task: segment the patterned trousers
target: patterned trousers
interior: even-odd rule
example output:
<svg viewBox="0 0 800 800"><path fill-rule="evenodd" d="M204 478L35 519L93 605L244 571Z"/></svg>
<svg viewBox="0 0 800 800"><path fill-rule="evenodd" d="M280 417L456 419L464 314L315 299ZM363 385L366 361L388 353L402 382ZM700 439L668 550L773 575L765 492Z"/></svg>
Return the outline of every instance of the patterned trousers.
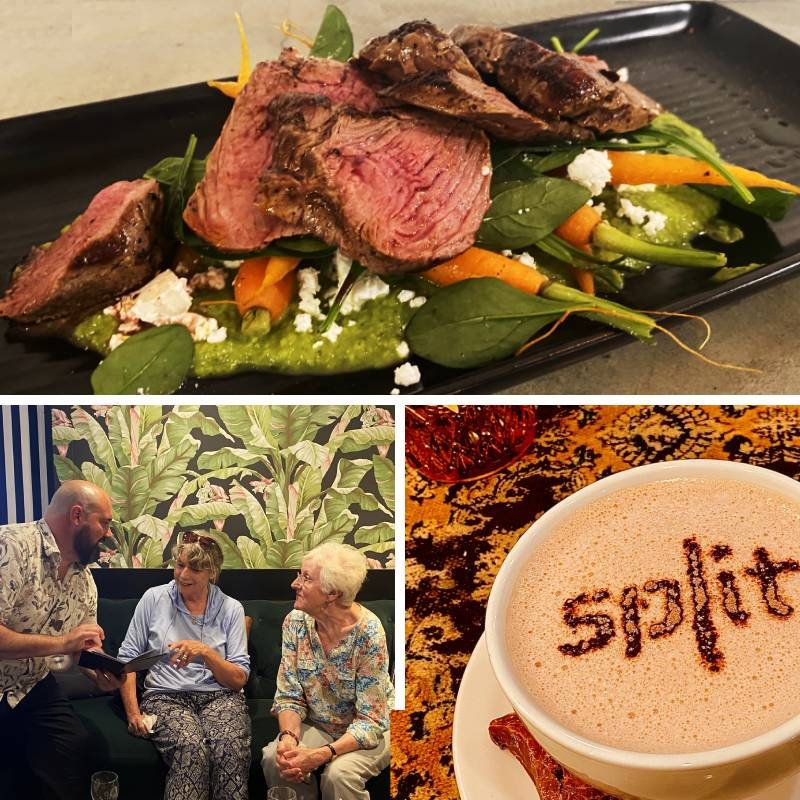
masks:
<svg viewBox="0 0 800 800"><path fill-rule="evenodd" d="M250 720L245 700L241 693L224 690L203 692L159 692L148 695L141 704L142 713L156 714L158 719L151 739L169 768L163 800L247 800L251 737Z"/></svg>
<svg viewBox="0 0 800 800"><path fill-rule="evenodd" d="M387 731L383 738L375 748L358 750L339 756L325 766L320 774L320 791L322 800L370 800L370 796L364 786L368 779L378 774L389 765L391 752L390 743L390 735ZM309 783L290 783L282 779L276 763L277 749L277 742L273 741L262 750L262 767L268 787L286 786L294 789L299 800L316 800L319 796L316 779L312 775ZM317 728L302 723L300 736L302 747L316 748L335 741L333 737Z"/></svg>

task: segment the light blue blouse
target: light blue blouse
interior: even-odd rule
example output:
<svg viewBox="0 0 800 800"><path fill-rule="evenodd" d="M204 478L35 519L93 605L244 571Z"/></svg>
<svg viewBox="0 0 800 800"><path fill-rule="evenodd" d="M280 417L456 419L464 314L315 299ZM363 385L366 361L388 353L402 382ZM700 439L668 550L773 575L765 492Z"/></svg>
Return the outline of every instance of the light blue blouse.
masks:
<svg viewBox="0 0 800 800"><path fill-rule="evenodd" d="M248 654L243 608L241 603L226 595L216 586L210 583L207 607L203 616L192 615L187 609L173 580L169 584L148 589L138 603L118 655L119 660L128 661L151 649L167 649L168 644L183 640L197 640L209 645L226 660L242 668L248 677L250 672L250 659ZM145 696L155 691L214 691L224 689L202 661L196 660L179 669L175 668L166 657L150 669L145 679Z"/></svg>

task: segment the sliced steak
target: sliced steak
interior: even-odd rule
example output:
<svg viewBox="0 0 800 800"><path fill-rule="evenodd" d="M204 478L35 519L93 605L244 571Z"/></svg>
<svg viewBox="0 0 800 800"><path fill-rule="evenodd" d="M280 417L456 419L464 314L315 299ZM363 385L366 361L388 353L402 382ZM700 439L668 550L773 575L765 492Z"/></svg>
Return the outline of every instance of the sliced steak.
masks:
<svg viewBox="0 0 800 800"><path fill-rule="evenodd" d="M385 110L370 114L332 104L327 98L285 94L272 103L269 110L277 130L272 170L264 177L264 196L267 210L287 223L298 224L376 273L386 274L416 270L461 253L474 243L475 234L489 205L490 161L488 140L484 133L462 122L415 110Z"/></svg>
<svg viewBox="0 0 800 800"><path fill-rule="evenodd" d="M146 283L161 265L164 257L161 234L163 215L163 199L156 180L117 181L94 196L88 207L58 239L48 246L34 248L14 274L11 285L0 303L0 315L26 323L39 322L96 310L121 295Z"/></svg>
<svg viewBox="0 0 800 800"><path fill-rule="evenodd" d="M455 42L462 48L478 71L491 78L525 109L547 119L566 118L597 132L632 130L646 124L660 111L660 106L654 101L637 92L635 98L626 84L613 80L617 74L599 67L602 62L568 53L557 53L541 46L529 39L488 26L466 25L457 27L451 34Z"/></svg>
<svg viewBox="0 0 800 800"><path fill-rule="evenodd" d="M586 128L561 120L547 121L523 111L498 90L477 79L472 78L454 70L438 70L411 76L381 91L380 94L409 104L468 121L482 128L499 140L526 142L531 141L583 140L594 138Z"/></svg>
<svg viewBox="0 0 800 800"><path fill-rule="evenodd" d="M379 73L396 82L407 77L436 70L453 70L477 80L480 76L465 54L448 35L427 20L419 20L405 23L387 34L370 40L360 51L355 61L359 66L372 72Z"/></svg>
<svg viewBox="0 0 800 800"><path fill-rule="evenodd" d="M535 784L540 800L618 800L618 799L586 784L555 761L539 744L515 713L511 713L490 722L489 734L493 743L503 749L508 749L523 766Z"/></svg>
<svg viewBox="0 0 800 800"><path fill-rule="evenodd" d="M548 141L592 138L590 133L579 126L557 120L546 121L521 109L498 90L485 84L462 50L448 35L426 20L407 23L386 35L372 40L362 49L356 62L365 69L381 76L389 85L380 92L381 96L471 122L481 127L498 139L510 141Z"/></svg>
<svg viewBox="0 0 800 800"><path fill-rule="evenodd" d="M256 249L279 237L304 232L298 228L266 215L258 197L261 176L271 163L274 134L268 119L267 108L275 97L287 92L319 94L364 111L374 110L380 105L376 95L355 67L326 59L302 58L294 49L286 48L278 60L258 63L242 92L238 95L220 136L209 155L205 175L190 199L184 212L184 221L205 240L223 250L244 251Z"/></svg>

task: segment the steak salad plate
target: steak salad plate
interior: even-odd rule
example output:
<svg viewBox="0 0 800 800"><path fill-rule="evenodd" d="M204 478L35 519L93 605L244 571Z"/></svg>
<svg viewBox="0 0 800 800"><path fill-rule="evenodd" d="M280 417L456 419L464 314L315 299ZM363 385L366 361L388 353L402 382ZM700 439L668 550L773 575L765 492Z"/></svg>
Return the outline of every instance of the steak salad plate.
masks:
<svg viewBox="0 0 800 800"><path fill-rule="evenodd" d="M577 17L505 31L463 23L449 33L419 19L355 48L345 17L329 6L315 39L250 68L245 51L238 80L185 87L0 122L0 160L4 173L0 261L8 286L0 304L4 318L0 353L9 392L51 392L62 388L111 394L189 391L235 393L455 392L500 387L624 341L661 335L668 312L687 312L787 276L800 267L800 220L793 204L800 179L800 114L794 101L800 48L728 9L708 3L679 3Z"/></svg>

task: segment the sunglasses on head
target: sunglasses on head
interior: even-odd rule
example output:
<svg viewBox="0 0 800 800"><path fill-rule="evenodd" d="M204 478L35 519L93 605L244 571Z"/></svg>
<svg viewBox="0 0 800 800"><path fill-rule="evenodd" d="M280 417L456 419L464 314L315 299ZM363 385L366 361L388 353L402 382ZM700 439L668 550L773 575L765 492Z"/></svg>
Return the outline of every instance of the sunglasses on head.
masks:
<svg viewBox="0 0 800 800"><path fill-rule="evenodd" d="M212 550L218 546L215 540L211 537L191 532L183 532L180 537L180 544L197 544L202 548L206 550Z"/></svg>

